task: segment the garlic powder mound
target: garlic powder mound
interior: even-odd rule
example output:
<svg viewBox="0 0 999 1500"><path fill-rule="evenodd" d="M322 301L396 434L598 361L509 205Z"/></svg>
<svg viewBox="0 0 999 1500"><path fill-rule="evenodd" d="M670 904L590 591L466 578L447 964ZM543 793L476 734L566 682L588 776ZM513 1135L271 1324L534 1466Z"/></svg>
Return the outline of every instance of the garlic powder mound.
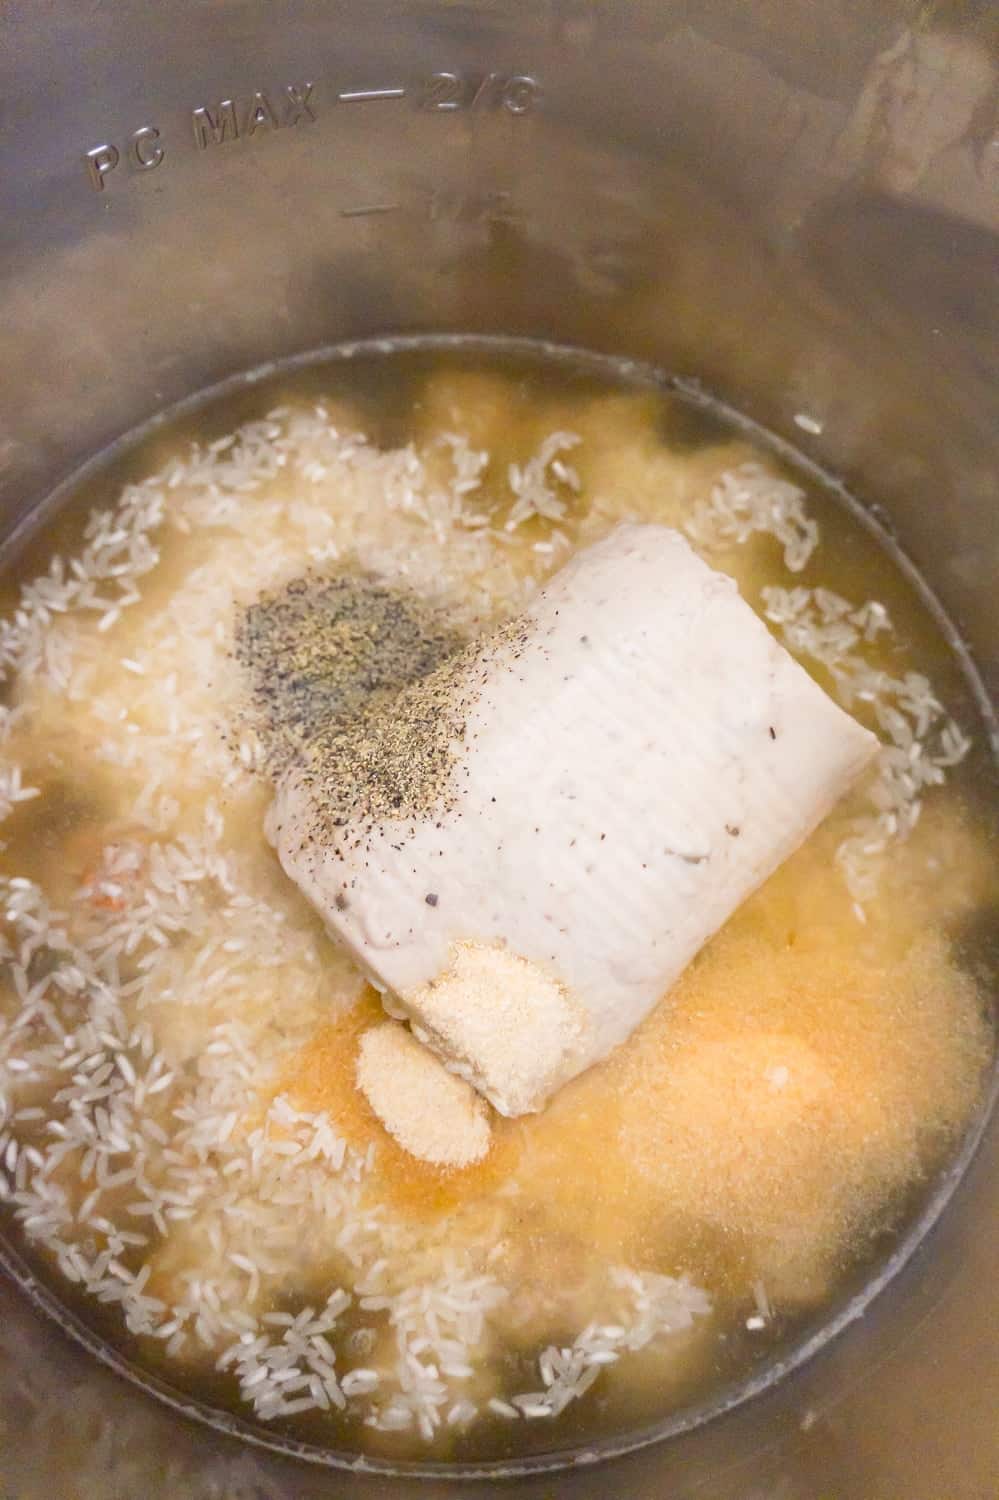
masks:
<svg viewBox="0 0 999 1500"><path fill-rule="evenodd" d="M590 1041L586 1015L562 986L536 964L499 946L465 942L452 945L449 967L430 982L401 996L402 1009L411 1016L414 1034L485 1095L502 1115L515 1115L537 1111L539 1086L547 1095L576 1070L576 1059Z"/></svg>
<svg viewBox="0 0 999 1500"><path fill-rule="evenodd" d="M401 1147L419 1160L443 1167L464 1167L482 1158L489 1149L491 1134L487 1106L468 1083L448 1071L437 1057L420 1044L402 1024L390 1021L366 1031L360 1042L357 1066L357 1083L375 1114Z"/></svg>

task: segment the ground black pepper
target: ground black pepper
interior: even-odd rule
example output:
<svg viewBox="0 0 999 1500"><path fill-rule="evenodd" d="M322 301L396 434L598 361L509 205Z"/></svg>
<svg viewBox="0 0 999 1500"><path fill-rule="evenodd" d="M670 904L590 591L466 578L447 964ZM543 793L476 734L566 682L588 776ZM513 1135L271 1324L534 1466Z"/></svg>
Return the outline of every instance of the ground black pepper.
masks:
<svg viewBox="0 0 999 1500"><path fill-rule="evenodd" d="M246 716L262 742L266 772L276 781L293 769L312 791L320 836L331 838L346 825L359 830L357 846L375 821L420 818L447 805L448 786L465 736L467 714L488 674L488 657L524 640L524 627L518 620L471 644L454 627L443 608L405 588L353 570L329 576L307 575L247 606L237 623L234 653L250 685Z"/></svg>

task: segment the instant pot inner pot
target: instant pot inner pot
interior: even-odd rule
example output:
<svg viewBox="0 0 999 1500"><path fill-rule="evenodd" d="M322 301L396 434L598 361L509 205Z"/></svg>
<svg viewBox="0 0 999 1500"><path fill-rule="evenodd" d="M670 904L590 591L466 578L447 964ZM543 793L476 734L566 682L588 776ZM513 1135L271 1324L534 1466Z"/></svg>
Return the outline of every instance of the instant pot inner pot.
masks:
<svg viewBox="0 0 999 1500"><path fill-rule="evenodd" d="M7 535L30 520L68 477L122 436L208 387L324 347L391 335L496 335L554 342L648 365L712 394L799 447L857 494L930 584L992 691L999 667L992 581L995 569L997 139L993 17L987 7L884 5L657 3L310 5L100 3L86 7L51 3L8 7L0 19L0 320L4 344L0 433L0 498ZM828 1325L793 1352L794 1373L774 1369L669 1425L670 1441L594 1471L591 1452L534 1457L530 1469L572 1465L571 1494L705 1494L723 1496L905 1493L913 1500L989 1493L997 1469L994 1441L978 1418L999 1396L987 1330L996 1286L985 1274L999 1194L993 1142L971 1157L983 1120L880 1280L894 1283L871 1307L871 1282L838 1315L851 1326L827 1348ZM82 1352L25 1302L22 1291L109 1362L112 1357L8 1248L1 1337L7 1485L12 1497L68 1494L72 1475L114 1475L107 1493L325 1495L330 1478L243 1443L269 1440L226 1419L213 1431L185 1420L185 1400L160 1388L168 1409ZM927 1406L945 1452L931 1474L909 1429ZM662 1429L624 1435L608 1453L665 1436ZM407 1494L414 1479L396 1475L377 1494ZM956 1187L943 1221L902 1271ZM524 1494L550 1492L542 1476Z"/></svg>

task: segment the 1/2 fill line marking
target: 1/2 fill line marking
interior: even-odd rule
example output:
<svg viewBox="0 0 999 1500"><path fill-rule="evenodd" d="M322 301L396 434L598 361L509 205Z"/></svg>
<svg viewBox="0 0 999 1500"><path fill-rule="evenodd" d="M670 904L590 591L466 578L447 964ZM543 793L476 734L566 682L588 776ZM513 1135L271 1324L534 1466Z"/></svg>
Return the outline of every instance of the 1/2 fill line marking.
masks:
<svg viewBox="0 0 999 1500"><path fill-rule="evenodd" d="M401 206L395 202L386 204L375 204L341 210L341 217L350 218L371 215L379 215L386 214L396 211Z"/></svg>

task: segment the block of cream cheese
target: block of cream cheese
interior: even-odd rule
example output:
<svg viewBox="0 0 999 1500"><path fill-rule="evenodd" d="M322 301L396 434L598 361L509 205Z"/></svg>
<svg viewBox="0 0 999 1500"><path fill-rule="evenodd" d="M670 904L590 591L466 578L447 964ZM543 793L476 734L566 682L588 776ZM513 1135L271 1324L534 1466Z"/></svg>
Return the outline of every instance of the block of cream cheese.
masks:
<svg viewBox="0 0 999 1500"><path fill-rule="evenodd" d="M267 826L284 868L385 994L386 1007L506 1115L537 1111L556 1089L626 1039L714 932L823 819L877 751L877 739L838 707L774 638L728 577L710 568L675 530L626 524L576 556L536 594L512 637L499 635L481 663L445 798L427 817L384 820L357 838L304 839L302 828L316 824L311 790L292 773L279 785Z"/></svg>

